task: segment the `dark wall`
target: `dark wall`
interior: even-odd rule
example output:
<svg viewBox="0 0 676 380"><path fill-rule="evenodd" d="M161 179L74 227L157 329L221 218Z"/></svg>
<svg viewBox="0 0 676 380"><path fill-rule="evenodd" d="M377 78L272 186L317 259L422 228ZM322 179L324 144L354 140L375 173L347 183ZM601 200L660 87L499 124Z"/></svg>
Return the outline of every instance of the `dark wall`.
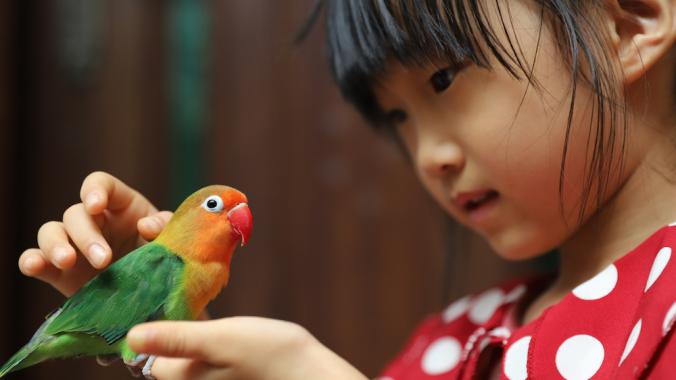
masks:
<svg viewBox="0 0 676 380"><path fill-rule="evenodd" d="M11 49L13 45L12 34L13 25L12 20L13 7L11 2L0 2L0 253L0 301L4 305L0 314L0 323L3 327L0 332L0 360L7 358L10 354L14 328L11 323L15 321L12 315L16 313L16 308L15 298L12 293L14 283L17 277L16 271L14 250L16 249L15 235L16 231L12 222L13 209L10 212L11 196L11 168L10 157L12 156L11 145L12 130L10 117L11 99L11 91L13 87L13 82L11 76L13 62Z"/></svg>
<svg viewBox="0 0 676 380"><path fill-rule="evenodd" d="M191 61L190 47L176 37L176 23L192 21L176 18L181 1L91 1L63 0L46 2L19 0L0 2L0 222L2 255L0 300L12 313L1 313L0 347L3 360L24 343L47 313L64 300L48 286L20 276L15 262L23 250L34 245L39 225L60 218L63 211L77 200L81 180L92 170L107 170L141 191L161 208L173 208L181 188L216 183L232 184L248 194L256 223L250 246L238 252L233 264L231 284L210 307L213 316L257 315L296 321L371 377L398 351L413 326L427 313L439 310L448 300L529 268L508 265L494 257L476 237L450 223L420 188L410 168L394 147L371 132L349 106L344 104L329 78L321 30L316 30L302 46L292 46L293 35L310 10L313 1L285 2L265 0L204 2L204 45ZM76 364L63 360L31 368L13 378L48 379L58 373L69 378L121 378L127 371L119 366L104 369L84 358ZM204 111L196 116L196 141L185 141L191 124L180 119L190 113L179 83L198 90ZM197 61L200 72L189 71ZM184 170L201 174L190 177Z"/></svg>

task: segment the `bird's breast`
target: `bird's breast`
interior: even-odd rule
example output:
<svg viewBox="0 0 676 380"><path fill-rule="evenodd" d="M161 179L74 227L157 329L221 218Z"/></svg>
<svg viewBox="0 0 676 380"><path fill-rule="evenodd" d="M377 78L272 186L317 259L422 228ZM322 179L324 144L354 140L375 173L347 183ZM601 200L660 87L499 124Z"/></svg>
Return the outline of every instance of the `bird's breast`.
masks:
<svg viewBox="0 0 676 380"><path fill-rule="evenodd" d="M186 265L186 270L184 280L186 301L195 319L200 315L209 302L214 299L228 282L229 272L228 267L220 263L213 262L211 263L190 263Z"/></svg>

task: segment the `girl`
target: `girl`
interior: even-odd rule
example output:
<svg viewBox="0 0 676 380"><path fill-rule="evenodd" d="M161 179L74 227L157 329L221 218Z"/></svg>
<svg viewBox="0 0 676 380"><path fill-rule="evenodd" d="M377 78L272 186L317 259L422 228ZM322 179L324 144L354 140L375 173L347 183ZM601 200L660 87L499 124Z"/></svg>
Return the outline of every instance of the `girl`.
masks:
<svg viewBox="0 0 676 380"><path fill-rule="evenodd" d="M558 246L561 261L558 272L527 279L517 279L460 299L422 323L398 357L384 369L383 379L583 379L674 378L676 347L672 328L676 313L676 264L670 253L676 245L676 218L675 185L676 131L674 124L676 8L675 0L484 0L470 1L326 0L327 38L334 77L346 98L376 127L399 142L423 184L445 211L483 236L500 256L512 260L531 259ZM295 324L259 318L230 318L209 322L157 322L135 328L128 335L132 349L165 357L156 361L152 373L159 379L361 379L365 377ZM95 173L84 179L80 203L66 210L63 221L46 223L38 233L39 248L26 250L18 262L23 273L47 281L67 296L111 260L111 252L127 252L141 240L155 237L170 214L158 212L143 196L106 173ZM75 259L80 251L93 267Z"/></svg>

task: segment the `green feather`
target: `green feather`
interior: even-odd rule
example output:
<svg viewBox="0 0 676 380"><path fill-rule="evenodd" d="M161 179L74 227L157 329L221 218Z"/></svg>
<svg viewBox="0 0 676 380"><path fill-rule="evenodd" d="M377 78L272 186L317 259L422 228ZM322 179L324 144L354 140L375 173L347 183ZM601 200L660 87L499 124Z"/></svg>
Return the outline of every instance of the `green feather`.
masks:
<svg viewBox="0 0 676 380"><path fill-rule="evenodd" d="M125 336L134 325L152 320L165 319L190 319L189 311L182 298L182 280L184 269L184 263L182 259L158 243L148 243L120 259L87 283L60 308L50 315L27 344L0 368L0 378L6 374L49 359L77 356L89 356L113 354L121 354L127 361L136 355L127 347Z"/></svg>

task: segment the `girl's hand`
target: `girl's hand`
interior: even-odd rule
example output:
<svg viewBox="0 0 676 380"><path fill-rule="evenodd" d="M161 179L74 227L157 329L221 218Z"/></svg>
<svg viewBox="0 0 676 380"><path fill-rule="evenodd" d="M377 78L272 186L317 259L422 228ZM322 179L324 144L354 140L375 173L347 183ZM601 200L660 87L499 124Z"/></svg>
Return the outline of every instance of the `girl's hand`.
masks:
<svg viewBox="0 0 676 380"><path fill-rule="evenodd" d="M362 380L367 379L347 362L321 344L303 328L296 324L277 320L254 317L234 317L217 320L198 322L179 322L167 321L147 323L133 328L127 336L127 341L133 351L159 356L152 368L152 375L158 380L203 380L207 379L270 380L294 380L319 379Z"/></svg>
<svg viewBox="0 0 676 380"><path fill-rule="evenodd" d="M19 268L25 275L39 279L48 283L66 296L70 296L102 269L114 260L136 248L147 240L152 240L158 235L172 214L168 211L160 212L142 195L111 175L103 172L94 172L86 177L81 187L80 196L82 202L69 207L63 214L63 220L45 223L39 230L37 238L38 247L25 250L19 260Z"/></svg>

